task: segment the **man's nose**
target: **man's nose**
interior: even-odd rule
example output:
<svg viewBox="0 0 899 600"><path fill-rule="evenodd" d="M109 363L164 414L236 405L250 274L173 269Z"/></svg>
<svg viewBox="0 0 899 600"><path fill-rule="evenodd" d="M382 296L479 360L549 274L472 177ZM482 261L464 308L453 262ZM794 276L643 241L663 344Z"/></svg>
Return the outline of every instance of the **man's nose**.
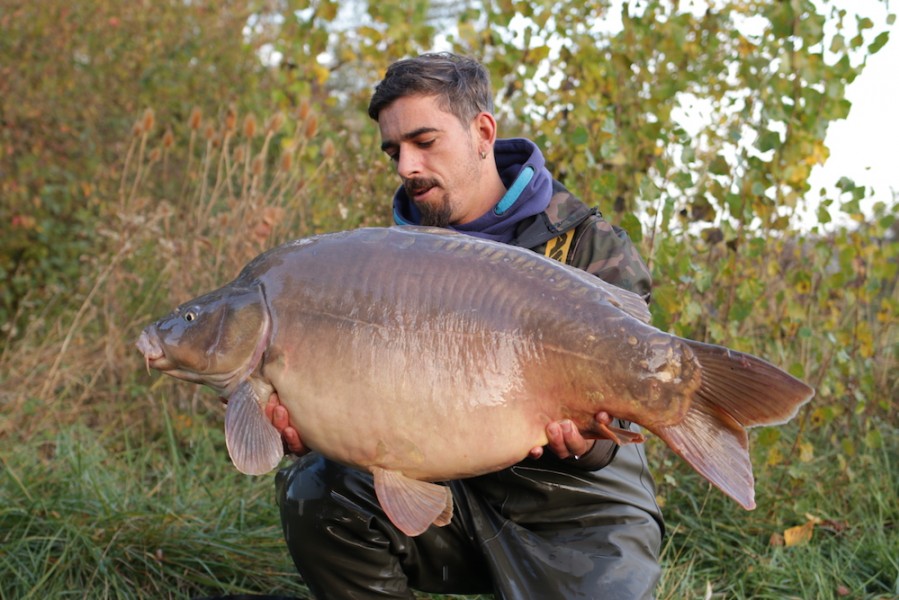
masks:
<svg viewBox="0 0 899 600"><path fill-rule="evenodd" d="M397 172L401 178L408 179L421 174L421 162L419 154L414 149L408 148L403 148L397 161Z"/></svg>

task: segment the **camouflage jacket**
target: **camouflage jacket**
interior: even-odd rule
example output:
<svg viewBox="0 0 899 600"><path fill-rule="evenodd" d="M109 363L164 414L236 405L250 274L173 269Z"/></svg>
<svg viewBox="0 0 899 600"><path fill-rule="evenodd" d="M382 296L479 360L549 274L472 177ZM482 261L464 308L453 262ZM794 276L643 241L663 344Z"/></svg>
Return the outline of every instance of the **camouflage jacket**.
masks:
<svg viewBox="0 0 899 600"><path fill-rule="evenodd" d="M590 208L558 182L553 180L553 192L549 205L545 211L520 223L512 244L530 249L541 254L545 254L547 243L566 232L574 229L574 236L565 263L595 275L608 282L638 294L649 303L651 290L651 274L625 231L608 223L596 208Z"/></svg>

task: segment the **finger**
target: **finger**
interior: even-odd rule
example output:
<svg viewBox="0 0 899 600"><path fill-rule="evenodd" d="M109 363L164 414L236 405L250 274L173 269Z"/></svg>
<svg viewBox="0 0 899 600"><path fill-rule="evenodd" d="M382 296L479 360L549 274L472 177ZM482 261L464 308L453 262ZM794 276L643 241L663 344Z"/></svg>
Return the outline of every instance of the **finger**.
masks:
<svg viewBox="0 0 899 600"><path fill-rule="evenodd" d="M593 445L593 441L585 439L573 422L569 421L564 421L561 426L563 437L563 442L568 453L572 456L576 458L586 453Z"/></svg>
<svg viewBox="0 0 899 600"><path fill-rule="evenodd" d="M273 407L272 410L271 420L274 427L283 435L285 431L290 425L289 418L289 414L285 407L279 404Z"/></svg>
<svg viewBox="0 0 899 600"><path fill-rule="evenodd" d="M586 442L580 433L571 421L564 421L561 427L563 435L563 441L565 448L569 454L576 457L584 453L584 449Z"/></svg>
<svg viewBox="0 0 899 600"><path fill-rule="evenodd" d="M270 400L266 408L267 413L270 413L270 418L273 425L280 434L286 450L296 455L300 455L305 454L308 450L302 442L298 432L290 423L289 413L285 407L277 402L277 396L274 403Z"/></svg>
<svg viewBox="0 0 899 600"><path fill-rule="evenodd" d="M542 446L536 446L529 451L528 456L532 459L538 459L542 456L544 451Z"/></svg>
<svg viewBox="0 0 899 600"><path fill-rule="evenodd" d="M571 427L570 421L561 421L548 424L546 430L549 448L560 458L567 458L572 454L569 449L565 438L566 434L565 432L566 428Z"/></svg>
<svg viewBox="0 0 899 600"><path fill-rule="evenodd" d="M292 427L287 427L281 432L283 441L287 450L294 454L299 455L304 454L307 450L300 440L298 432Z"/></svg>
<svg viewBox="0 0 899 600"><path fill-rule="evenodd" d="M269 396L268 400L264 408L264 413L269 420L273 422L273 415L274 409L280 405L280 401L278 396L276 392L272 392Z"/></svg>

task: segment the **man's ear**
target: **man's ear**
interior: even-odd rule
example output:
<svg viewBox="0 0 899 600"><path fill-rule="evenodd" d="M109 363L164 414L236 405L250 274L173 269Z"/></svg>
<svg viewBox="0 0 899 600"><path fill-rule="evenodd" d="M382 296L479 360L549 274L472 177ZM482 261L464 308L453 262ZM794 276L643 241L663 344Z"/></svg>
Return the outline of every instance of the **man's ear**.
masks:
<svg viewBox="0 0 899 600"><path fill-rule="evenodd" d="M475 134L479 149L483 151L490 151L496 139L497 131L497 124L493 115L488 112L481 112L475 118L472 125Z"/></svg>

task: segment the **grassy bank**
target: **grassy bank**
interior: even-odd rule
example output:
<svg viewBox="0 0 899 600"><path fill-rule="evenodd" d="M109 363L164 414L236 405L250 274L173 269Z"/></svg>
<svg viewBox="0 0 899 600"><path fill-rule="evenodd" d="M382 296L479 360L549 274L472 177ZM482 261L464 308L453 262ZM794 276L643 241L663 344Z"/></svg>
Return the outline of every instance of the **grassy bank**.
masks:
<svg viewBox="0 0 899 600"><path fill-rule="evenodd" d="M225 442L219 428L208 426L203 417L171 416L165 408L164 435L155 437L136 426L101 433L78 424L4 446L0 458L3 468L0 477L0 581L0 598L181 598L259 590L303 594L282 540L271 478L245 477L231 468L220 447Z"/></svg>
<svg viewBox="0 0 899 600"><path fill-rule="evenodd" d="M106 428L74 424L56 431L51 427L26 439L7 439L0 451L0 582L0 598L182 598L241 593L273 593L304 598L306 592L293 569L281 536L271 476L253 478L237 473L228 462L221 430L221 415L209 394L195 412L174 412L163 402L134 409L147 415L141 422L111 414ZM899 507L896 500L899 495L897 430L883 429L884 445L853 457L842 456L839 444L830 439L814 440L820 454L811 462L757 467L759 508L745 512L653 442L653 462L661 467L659 489L668 524L663 556L664 573L657 597L665 599L694 598L879 598L899 598ZM804 524L811 537L796 544L786 530ZM158 418L162 426L156 433L147 424Z"/></svg>
<svg viewBox="0 0 899 600"><path fill-rule="evenodd" d="M770 467L756 460L757 509L747 513L680 465L659 479L669 529L663 554L664 574L658 598L812 599L846 598L891 599L899 598L899 480L896 475L899 464L899 445L895 441L897 430L890 428L882 433L892 440L880 448L851 457L845 456L834 438L812 440L819 454L813 461ZM678 485L665 484L673 479Z"/></svg>

